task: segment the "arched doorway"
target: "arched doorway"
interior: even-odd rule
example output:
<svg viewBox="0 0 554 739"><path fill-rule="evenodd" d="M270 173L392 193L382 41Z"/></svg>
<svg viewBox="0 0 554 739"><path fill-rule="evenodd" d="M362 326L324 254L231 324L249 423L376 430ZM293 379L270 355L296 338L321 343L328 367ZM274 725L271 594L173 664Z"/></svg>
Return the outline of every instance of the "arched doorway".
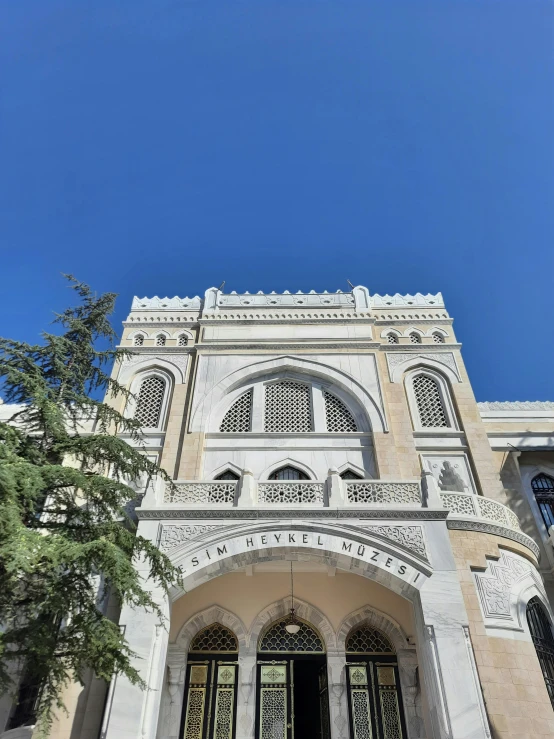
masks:
<svg viewBox="0 0 554 739"><path fill-rule="evenodd" d="M527 609L527 620L531 637L539 660L545 683L551 702L554 708L554 637L550 620L543 606L538 597L534 597L528 602Z"/></svg>
<svg viewBox="0 0 554 739"><path fill-rule="evenodd" d="M403 739L407 737L400 693L400 683L396 651L392 643L385 634L367 624L361 624L353 628L346 640L347 680L351 735L356 738L391 739Z"/></svg>
<svg viewBox="0 0 554 739"><path fill-rule="evenodd" d="M180 736L184 739L233 739L235 732L238 670L238 640L231 630L217 622L200 631L191 643L188 657L184 699Z"/></svg>
<svg viewBox="0 0 554 739"><path fill-rule="evenodd" d="M286 628L288 622L286 618L271 623L261 634L258 644L256 734L256 739L330 739L329 706L327 683L327 665L324 642L321 636L313 626L305 621L297 619L299 630L295 633L289 633Z"/></svg>

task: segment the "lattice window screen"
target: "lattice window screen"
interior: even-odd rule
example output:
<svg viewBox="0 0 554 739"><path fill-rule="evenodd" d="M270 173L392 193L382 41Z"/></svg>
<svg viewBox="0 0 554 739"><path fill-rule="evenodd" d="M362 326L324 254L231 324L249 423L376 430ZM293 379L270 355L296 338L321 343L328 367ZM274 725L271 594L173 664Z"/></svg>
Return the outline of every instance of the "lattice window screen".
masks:
<svg viewBox="0 0 554 739"><path fill-rule="evenodd" d="M354 418L344 403L331 393L323 391L325 405L327 432L357 432L357 427Z"/></svg>
<svg viewBox="0 0 554 739"><path fill-rule="evenodd" d="M230 629L218 623L214 623L200 631L192 641L189 652L209 652L213 653L234 652L238 651L238 642L236 637Z"/></svg>
<svg viewBox="0 0 554 739"><path fill-rule="evenodd" d="M249 432L251 425L251 415L253 392L254 391L250 390L238 398L235 402L229 409L225 415L220 426L220 431L229 433L238 432Z"/></svg>
<svg viewBox="0 0 554 739"><path fill-rule="evenodd" d="M286 631L286 627L287 621L280 621L273 624L265 633L260 641L259 652L300 652L323 653L325 650L322 640L314 629L308 624L304 622L299 622L300 630L295 634L291 634Z"/></svg>
<svg viewBox="0 0 554 739"><path fill-rule="evenodd" d="M188 339L186 335L180 335L178 338L177 345L180 346L187 346L188 342Z"/></svg>
<svg viewBox="0 0 554 739"><path fill-rule="evenodd" d="M434 379L426 375L417 375L413 380L413 388L421 425L423 427L448 427L449 425L438 384Z"/></svg>
<svg viewBox="0 0 554 739"><path fill-rule="evenodd" d="M422 343L420 334L415 333L411 333L409 339L410 337L410 342L413 344L420 344Z"/></svg>
<svg viewBox="0 0 554 739"><path fill-rule="evenodd" d="M134 345L137 346L142 346L144 343L144 336L139 334L134 337Z"/></svg>
<svg viewBox="0 0 554 739"><path fill-rule="evenodd" d="M439 333L434 333L432 339L433 337L433 342L437 344L443 344L445 340L443 335Z"/></svg>
<svg viewBox="0 0 554 739"><path fill-rule="evenodd" d="M391 333L387 335L387 342L390 344L397 344L399 343L399 339L397 335L392 333Z"/></svg>
<svg viewBox="0 0 554 739"><path fill-rule="evenodd" d="M286 380L267 385L265 393L265 420L264 427L266 432L282 432L297 433L312 431L310 386L293 381Z"/></svg>
<svg viewBox="0 0 554 739"><path fill-rule="evenodd" d="M352 630L346 641L346 653L381 654L394 654L395 650L389 639L380 631L366 624L364 624Z"/></svg>
<svg viewBox="0 0 554 739"><path fill-rule="evenodd" d="M166 342L166 337L163 335L158 335L156 338L156 346L165 346Z"/></svg>
<svg viewBox="0 0 554 739"><path fill-rule="evenodd" d="M144 379L140 387L134 419L140 422L144 428L157 428L159 424L166 385L164 378L156 376L151 376Z"/></svg>

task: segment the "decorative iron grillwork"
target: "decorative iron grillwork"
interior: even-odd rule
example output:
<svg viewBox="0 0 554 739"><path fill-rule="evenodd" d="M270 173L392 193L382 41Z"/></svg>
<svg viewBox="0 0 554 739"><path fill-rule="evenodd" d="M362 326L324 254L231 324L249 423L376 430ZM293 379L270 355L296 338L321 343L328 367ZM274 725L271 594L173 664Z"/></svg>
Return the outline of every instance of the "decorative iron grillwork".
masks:
<svg viewBox="0 0 554 739"><path fill-rule="evenodd" d="M190 647L190 652L229 653L238 651L238 642L236 637L230 629L218 623L214 623L200 631L193 640Z"/></svg>
<svg viewBox="0 0 554 739"><path fill-rule="evenodd" d="M539 599L535 597L529 601L527 608L527 619L531 636L534 644L550 699L554 708L554 638L550 621Z"/></svg>
<svg viewBox="0 0 554 739"><path fill-rule="evenodd" d="M547 530L554 524L554 478L542 473L533 478L531 485L533 491Z"/></svg>
<svg viewBox="0 0 554 739"><path fill-rule="evenodd" d="M261 739L286 739L287 733L287 701L286 688L269 688L263 687L260 692L260 735Z"/></svg>
<svg viewBox="0 0 554 739"><path fill-rule="evenodd" d="M144 428L157 428L159 424L163 401L166 387L166 383L163 378L154 375L145 378L141 384L138 396L135 414L135 420L139 421Z"/></svg>
<svg viewBox="0 0 554 739"><path fill-rule="evenodd" d="M292 634L286 631L286 626L289 621L284 620L273 623L265 632L261 637L259 651L262 652L288 652L297 653L301 652L318 653L325 653L324 645L321 638L312 626L298 619L296 619L300 627L299 632Z"/></svg>
<svg viewBox="0 0 554 739"><path fill-rule="evenodd" d="M251 389L238 398L235 402L228 410L224 417L220 426L220 431L230 433L249 432L251 427L251 414L253 393Z"/></svg>
<svg viewBox="0 0 554 739"><path fill-rule="evenodd" d="M264 428L266 433L277 432L300 433L312 431L312 421L310 387L304 384L288 380L285 380L266 385L265 396L265 415Z"/></svg>
<svg viewBox="0 0 554 739"><path fill-rule="evenodd" d="M413 378L413 388L421 426L435 428L449 426L440 391L438 384L435 380L427 375L420 374Z"/></svg>
<svg viewBox="0 0 554 739"><path fill-rule="evenodd" d="M334 395L326 391L323 392L325 407L327 432L356 432L357 428L356 423L351 413L343 402Z"/></svg>
<svg viewBox="0 0 554 739"><path fill-rule="evenodd" d="M363 624L354 628L349 635L346 641L346 653L369 654L395 654L395 649L387 637L380 631L366 624Z"/></svg>

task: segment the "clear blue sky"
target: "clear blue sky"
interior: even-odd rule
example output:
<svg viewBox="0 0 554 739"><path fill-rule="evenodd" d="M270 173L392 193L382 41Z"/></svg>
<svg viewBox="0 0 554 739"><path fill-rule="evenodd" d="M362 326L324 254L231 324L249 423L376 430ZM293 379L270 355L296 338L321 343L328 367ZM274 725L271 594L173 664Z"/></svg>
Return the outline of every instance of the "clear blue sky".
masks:
<svg viewBox="0 0 554 739"><path fill-rule="evenodd" d="M346 279L369 286L371 292L444 292L478 399L554 399L554 338L552 330L554 291L554 70L553 47L554 5L548 0L408 0L216 0L0 0L0 179L1 293L0 334L32 340L70 297L59 272L72 272L99 290L120 293L116 324L126 316L132 295L194 295L225 280L228 291L347 289Z"/></svg>

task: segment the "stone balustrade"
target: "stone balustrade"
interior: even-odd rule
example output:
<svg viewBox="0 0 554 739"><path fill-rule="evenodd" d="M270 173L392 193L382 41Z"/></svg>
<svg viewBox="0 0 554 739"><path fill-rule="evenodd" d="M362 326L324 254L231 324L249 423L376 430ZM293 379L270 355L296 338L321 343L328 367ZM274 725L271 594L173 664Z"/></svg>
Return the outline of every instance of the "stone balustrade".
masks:
<svg viewBox="0 0 554 739"><path fill-rule="evenodd" d="M441 492L440 495L444 507L450 511L451 516L457 516L483 519L489 521L494 524L508 528L518 532L521 531L520 523L517 517L509 508L498 502L485 497L472 494L452 492Z"/></svg>

